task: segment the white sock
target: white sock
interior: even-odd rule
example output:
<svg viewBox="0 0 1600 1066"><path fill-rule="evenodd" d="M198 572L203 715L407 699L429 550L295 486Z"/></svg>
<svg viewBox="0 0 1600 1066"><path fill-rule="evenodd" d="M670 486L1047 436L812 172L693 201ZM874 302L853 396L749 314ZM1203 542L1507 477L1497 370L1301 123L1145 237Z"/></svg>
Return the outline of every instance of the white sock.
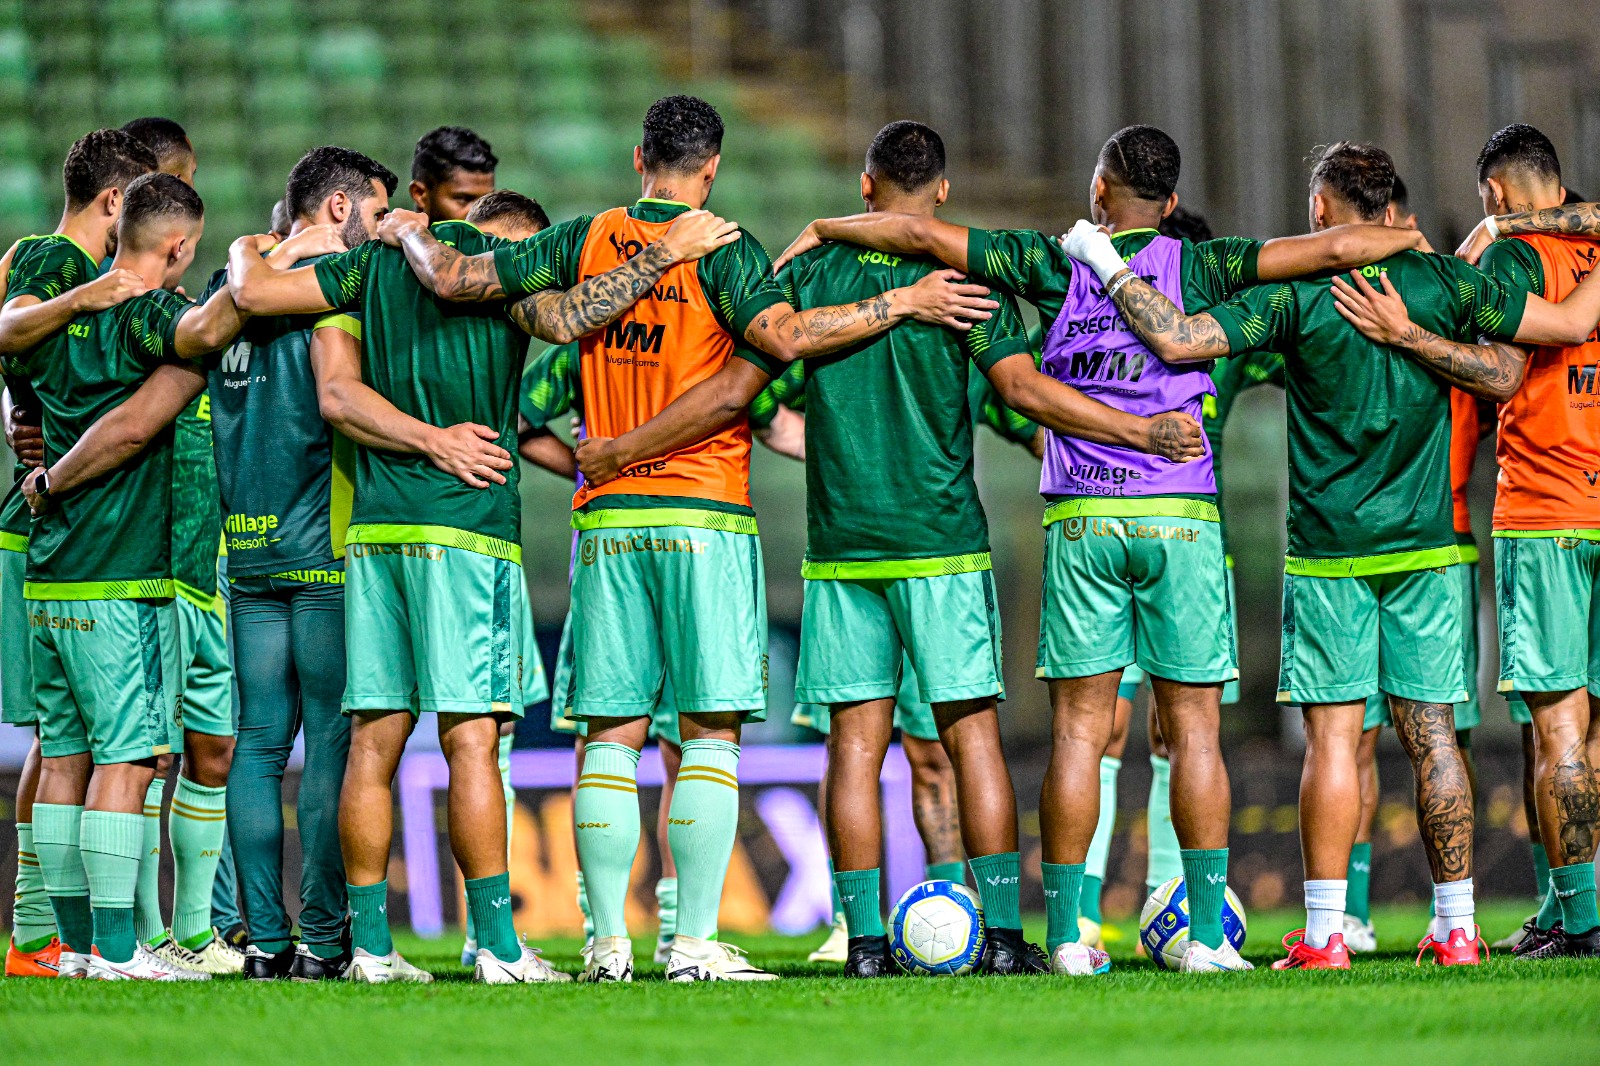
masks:
<svg viewBox="0 0 1600 1066"><path fill-rule="evenodd" d="M1436 941L1445 942L1453 929L1462 929L1470 939L1474 936L1475 920L1472 878L1460 881L1433 885L1435 913L1432 929L1432 935Z"/></svg>
<svg viewBox="0 0 1600 1066"><path fill-rule="evenodd" d="M1309 880L1303 883L1307 918L1304 940L1309 946L1320 949L1326 947L1332 935L1342 932L1346 903L1347 879L1331 880Z"/></svg>

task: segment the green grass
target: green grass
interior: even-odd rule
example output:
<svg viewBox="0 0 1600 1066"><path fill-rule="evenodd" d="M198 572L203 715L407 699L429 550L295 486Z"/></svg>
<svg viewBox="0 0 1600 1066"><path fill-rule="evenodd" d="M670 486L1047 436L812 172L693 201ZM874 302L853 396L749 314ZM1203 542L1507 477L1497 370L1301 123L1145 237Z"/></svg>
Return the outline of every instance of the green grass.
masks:
<svg viewBox="0 0 1600 1066"><path fill-rule="evenodd" d="M668 986L648 964L632 986L476 988L457 962L457 941L401 938L401 951L439 976L431 986L261 985L230 979L201 986L0 980L0 1030L8 1061L182 1062L492 1062L507 1056L527 1062L800 1063L1065 1060L1102 1063L1197 1060L1229 1066L1247 1063L1495 1063L1600 1061L1600 1033L1593 1024L1593 1006L1600 998L1600 963L1521 963L1497 956L1481 969L1444 971L1412 967L1413 947L1426 919L1420 908L1379 910L1380 954L1360 959L1349 974L1274 973L1267 969L1281 934L1299 923L1297 911L1255 915L1247 953L1261 968L1252 974L1209 978L1165 974L1132 956L1129 938L1113 945L1117 968L1103 979L1024 978L902 979L849 983L803 960L818 938L755 937L744 942L756 959L790 979L767 986ZM1490 940L1517 926L1527 906L1498 904L1479 912ZM544 945L556 964L575 969L578 943L560 940Z"/></svg>

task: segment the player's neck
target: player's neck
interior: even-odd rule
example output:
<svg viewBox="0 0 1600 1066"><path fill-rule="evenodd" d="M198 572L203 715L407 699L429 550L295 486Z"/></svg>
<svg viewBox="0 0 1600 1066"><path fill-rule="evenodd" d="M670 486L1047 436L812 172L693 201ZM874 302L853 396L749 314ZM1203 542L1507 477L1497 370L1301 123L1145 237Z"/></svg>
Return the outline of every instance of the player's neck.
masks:
<svg viewBox="0 0 1600 1066"><path fill-rule="evenodd" d="M1105 226L1110 233L1115 234L1136 230L1158 229L1162 217L1159 205L1152 209L1141 202L1122 202L1108 206L1101 212L1102 218L1097 220L1097 224Z"/></svg>
<svg viewBox="0 0 1600 1066"><path fill-rule="evenodd" d="M76 243L97 263L103 261L109 250L109 233L92 208L75 213L65 212L58 223L56 232L68 237Z"/></svg>
<svg viewBox="0 0 1600 1066"><path fill-rule="evenodd" d="M1525 186L1512 182L1507 182L1502 184L1505 201L1502 213L1515 213L1559 207L1562 203L1561 187L1557 185L1551 188L1537 188Z"/></svg>
<svg viewBox="0 0 1600 1066"><path fill-rule="evenodd" d="M868 213L890 213L922 217L934 217L937 205L932 198L924 196L874 196L866 202Z"/></svg>
<svg viewBox="0 0 1600 1066"><path fill-rule="evenodd" d="M111 269L122 269L131 271L136 274L152 289L164 287L167 264L166 254L159 251L135 252L124 247L119 249L111 265Z"/></svg>
<svg viewBox="0 0 1600 1066"><path fill-rule="evenodd" d="M690 176L674 174L662 174L646 173L642 176L641 199L651 199L681 203L693 210L702 208L709 194L709 187L698 175Z"/></svg>

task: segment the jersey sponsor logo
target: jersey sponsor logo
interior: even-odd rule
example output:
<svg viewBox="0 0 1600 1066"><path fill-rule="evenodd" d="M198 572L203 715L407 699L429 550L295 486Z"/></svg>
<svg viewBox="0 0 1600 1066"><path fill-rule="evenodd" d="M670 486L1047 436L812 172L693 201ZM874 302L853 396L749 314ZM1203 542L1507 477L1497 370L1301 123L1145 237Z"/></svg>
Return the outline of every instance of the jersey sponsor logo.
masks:
<svg viewBox="0 0 1600 1066"><path fill-rule="evenodd" d="M248 374L253 347L250 341L241 339L224 351L221 358L220 367L224 374Z"/></svg>
<svg viewBox="0 0 1600 1066"><path fill-rule="evenodd" d="M641 478L666 473L669 465L665 459L637 464L622 471L618 476L624 478Z"/></svg>
<svg viewBox="0 0 1600 1066"><path fill-rule="evenodd" d="M231 533L264 533L278 528L279 518L276 514L254 515L235 513L229 515L225 522L225 531Z"/></svg>
<svg viewBox="0 0 1600 1066"><path fill-rule="evenodd" d="M592 564L594 558L584 558L590 547L599 542L599 553L608 556L640 552L677 553L696 555L705 554L709 546L706 542L685 538L652 537L645 534L637 534L632 536L592 538L584 542L584 550L580 550L580 560L586 565Z"/></svg>
<svg viewBox="0 0 1600 1066"><path fill-rule="evenodd" d="M1143 523L1135 519L1099 518L1090 519L1089 532L1096 537L1115 537L1121 539L1152 539L1194 542L1199 539L1201 530L1182 526Z"/></svg>
<svg viewBox="0 0 1600 1066"><path fill-rule="evenodd" d="M857 261L864 265L880 265L892 267L899 266L902 261L901 257L877 251L864 251L857 255Z"/></svg>
<svg viewBox="0 0 1600 1066"><path fill-rule="evenodd" d="M60 629L84 632L92 631L98 620L91 618L81 618L70 616L52 615L42 609L30 613L30 626L36 628Z"/></svg>
<svg viewBox="0 0 1600 1066"><path fill-rule="evenodd" d="M630 260L641 253L646 246L643 242L633 239L620 239L617 233L613 232L606 235L617 255L624 261Z"/></svg>
<svg viewBox="0 0 1600 1066"><path fill-rule="evenodd" d="M1113 314L1107 314L1078 319L1072 319L1064 323L1062 337L1067 338L1093 335L1116 329L1120 316Z"/></svg>
<svg viewBox="0 0 1600 1066"><path fill-rule="evenodd" d="M1596 374L1600 364L1581 364L1579 365L1569 365L1567 369L1567 390L1569 395L1575 395L1580 394L1595 395Z"/></svg>
<svg viewBox="0 0 1600 1066"><path fill-rule="evenodd" d="M1079 541L1084 535L1087 528L1087 520L1081 516L1075 516L1064 520L1059 524L1065 538L1070 541Z"/></svg>
<svg viewBox="0 0 1600 1066"><path fill-rule="evenodd" d="M658 284L651 288L646 298L653 301L686 304L691 302L677 284Z"/></svg>
<svg viewBox="0 0 1600 1066"><path fill-rule="evenodd" d="M1081 484L1087 482L1109 482L1114 486L1123 486L1124 482L1142 480L1142 475L1137 471L1126 468L1101 465L1070 464L1064 472L1066 476ZM1120 494L1120 490L1109 494Z"/></svg>
<svg viewBox="0 0 1600 1066"><path fill-rule="evenodd" d="M71 322L66 329L69 336L87 339L90 335L90 327L88 323L84 322Z"/></svg>
<svg viewBox="0 0 1600 1066"><path fill-rule="evenodd" d="M410 543L392 544L374 543L359 543L347 545L347 554L354 558L361 558L388 555L395 555L412 558L419 558L429 561L439 561L446 557L447 549L438 545Z"/></svg>
<svg viewBox="0 0 1600 1066"><path fill-rule="evenodd" d="M607 325L602 343L604 347L642 353L660 354L666 326L660 323L651 325L628 320L620 320ZM659 366L658 362L641 363L637 361L618 360L608 356L608 362L622 364L634 363L638 365Z"/></svg>
<svg viewBox="0 0 1600 1066"><path fill-rule="evenodd" d="M697 821L694 819L669 818L669 825L692 826Z"/></svg>
<svg viewBox="0 0 1600 1066"><path fill-rule="evenodd" d="M609 828L612 823L598 822L580 822L575 824L577 829L602 829Z"/></svg>
<svg viewBox="0 0 1600 1066"><path fill-rule="evenodd" d="M1117 350L1098 349L1072 353L1067 376L1073 380L1139 382L1150 356L1147 351L1128 352Z"/></svg>
<svg viewBox="0 0 1600 1066"><path fill-rule="evenodd" d="M581 564L585 566L593 565L597 558L597 542L595 538L587 538L582 541L579 554Z"/></svg>

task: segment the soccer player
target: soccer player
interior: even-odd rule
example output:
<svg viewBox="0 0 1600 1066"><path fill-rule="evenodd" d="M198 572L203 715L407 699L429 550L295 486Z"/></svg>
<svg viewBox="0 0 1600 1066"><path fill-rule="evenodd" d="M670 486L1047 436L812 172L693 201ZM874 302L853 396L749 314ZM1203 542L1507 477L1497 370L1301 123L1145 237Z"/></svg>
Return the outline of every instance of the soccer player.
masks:
<svg viewBox="0 0 1600 1066"><path fill-rule="evenodd" d="M701 213L679 225L655 253L557 294L465 309L450 306L422 290L402 254L373 241L305 268L276 272L259 258L260 238L241 238L230 251L230 282L245 307L278 314L362 310L359 364L344 360L345 402L332 410L324 395L323 415L358 444L355 490L347 542L346 646L362 653L348 656L344 708L355 719L339 814L355 951L346 978L370 982L431 980L394 951L386 916L386 873L391 834L391 779L417 713L438 711L441 745L450 763L451 846L464 871L479 944L474 976L490 983L557 980L563 977L517 941L509 909L504 796L496 768L499 721L523 713L522 575L516 471L502 442L515 440L515 389L529 332L561 343L606 324L651 287L676 260L698 256L726 239L732 225ZM491 254L501 242L466 223L440 223L439 237L470 253ZM421 230L422 216L401 213Z"/></svg>
<svg viewBox="0 0 1600 1066"><path fill-rule="evenodd" d="M1383 293L1349 291L1371 309L1353 319L1367 334L1396 345L1461 388L1500 403L1497 488L1494 529L1501 657L1499 688L1522 696L1532 714L1537 824L1551 866L1546 900L1515 950L1520 958L1600 955L1600 922L1595 915L1593 863L1598 809L1590 745L1600 733L1592 708L1600 686L1590 622L1594 559L1600 519L1587 473L1600 468L1600 433L1592 406L1576 397L1592 392L1592 368L1600 359L1600 344L1587 313L1600 289L1592 268L1600 257L1600 226L1593 205L1565 205L1558 158L1550 140L1533 127L1518 123L1495 133L1479 155L1477 178L1487 217L1462 248L1470 258L1481 251L1481 269L1516 293L1529 293L1525 328L1545 300L1564 301L1557 310L1575 309L1577 324L1566 335L1518 336L1541 343L1530 350L1506 346L1487 348L1435 336L1416 313L1415 297L1403 288L1385 284ZM1483 235L1507 238L1483 246Z"/></svg>
<svg viewBox="0 0 1600 1066"><path fill-rule="evenodd" d="M427 215L429 223L465 219L474 202L495 190L495 172L498 162L488 142L470 129L457 126L440 126L425 135L416 143L408 191L417 211Z"/></svg>
<svg viewBox="0 0 1600 1066"><path fill-rule="evenodd" d="M158 171L175 176L192 187L197 167L197 156L184 128L173 119L161 117L146 117L133 120L120 127L123 131L150 149L156 158Z"/></svg>
<svg viewBox="0 0 1600 1066"><path fill-rule="evenodd" d="M1448 569L1459 561L1449 507L1448 383L1363 337L1335 311L1334 286L1325 280L1257 286L1204 314L1188 314L1121 262L1109 239L1084 221L1063 241L1067 253L1091 266L1125 318L1162 359L1179 365L1262 349L1284 352L1289 410L1290 536L1284 591L1284 635L1279 700L1303 705L1308 746L1301 795L1301 831L1307 874L1307 928L1284 939L1290 954L1276 968L1349 968L1342 936L1345 878L1360 806L1355 760L1366 696L1377 689L1389 695L1398 734L1417 771L1419 819L1433 875L1437 917L1419 948L1441 965L1476 964L1480 958L1471 887L1472 810L1466 773L1454 737L1452 704L1464 698L1458 575ZM1516 292L1446 257L1406 250L1365 269L1397 278L1421 324L1458 339L1570 330L1582 307L1554 308ZM1390 201L1394 165L1380 149L1343 142L1328 148L1312 173L1311 214L1314 228L1381 219Z"/></svg>
<svg viewBox="0 0 1600 1066"><path fill-rule="evenodd" d="M1193 918L1187 969L1248 968L1222 937L1229 796L1218 744L1221 686L1236 676L1226 572L1215 506L1211 455L1182 466L1098 444L1051 437L1040 487L1047 498L1046 593L1042 610L1039 675L1049 679L1056 722L1055 742L1041 806L1050 949L1078 941L1082 878L1099 811L1099 764L1111 735L1120 673L1132 661L1154 677L1160 728L1173 753L1174 817ZM866 216L815 222L784 257L824 239L852 240L889 253L930 254L1035 304L1046 327L1045 371L1113 405L1146 413L1178 405L1198 416L1213 387L1205 370L1166 365L1126 332L1088 273L1074 267L1054 241L1035 231L970 231L933 220ZM1157 236L1156 226L1174 206L1180 158L1172 139L1152 126L1133 126L1114 134L1100 153L1090 191L1094 218L1117 233L1119 245L1191 308L1214 305L1258 278L1290 277L1376 258L1416 240L1379 227L1263 242L1228 239L1195 246Z"/></svg>
<svg viewBox="0 0 1600 1066"><path fill-rule="evenodd" d="M78 952L93 937L87 977L173 980L202 975L175 969L137 940L131 911L144 843L143 805L157 757L183 745L178 706L184 684L171 543L173 438L169 423L205 384L201 371L189 361L220 348L235 336L243 320L226 292L197 307L172 291L191 261L203 226L203 205L193 190L172 175L152 174L128 183L112 270L130 270L144 281L149 291L98 315L74 321L57 349L38 348L10 364L31 380L41 401L47 464L23 481L36 519L25 588L34 630L30 651L40 707L43 763L35 812L39 855L66 944ZM96 419L134 394L145 379L167 370L175 384L162 395L178 401L123 434L125 464L103 476L80 443ZM12 300L50 277L50 262L17 265ZM82 927L83 886L88 885L93 931ZM74 759L86 752L96 763L91 780Z"/></svg>
<svg viewBox="0 0 1600 1066"><path fill-rule="evenodd" d="M344 559L354 461L354 446L330 427L319 410L318 369L311 360L311 338L323 315L254 317L210 374L211 415L228 563L229 603L239 697L238 742L229 781L228 825L250 937L243 966L247 977L313 980L339 975L348 963L345 879L338 834L337 807L349 745L350 721L339 712L345 684ZM305 154L288 175L284 235L292 241L331 230L342 248L370 241L397 185L396 175L375 161L349 149L324 145ZM283 894L283 774L297 734L303 731L305 759L296 801L300 851L300 943L294 944ZM226 282L220 271L211 286Z"/></svg>
<svg viewBox="0 0 1600 1066"><path fill-rule="evenodd" d="M101 273L99 265L114 249L126 183L156 168L154 154L119 130L97 130L73 144L62 169L67 203L55 234L21 241L7 256L8 289L0 316L0 354L7 358L8 397L14 407L8 430L17 422L37 428L42 416L38 399L26 377L9 372L9 360L39 348L51 353L64 341L66 327L75 317L107 309L146 290L142 277L123 269ZM87 962L89 933L81 901L63 904L74 912L83 943L74 946L63 938L52 940L57 928L46 890L47 882L34 840L33 809L41 763L39 713L29 655L29 610L22 594L31 521L20 483L27 469L18 466L15 483L0 509L0 639L5 658L0 663L0 721L34 730L35 737L20 776L15 808L19 851L34 861L19 859L15 926L7 955L7 972L49 977L57 966L67 976L82 976ZM53 830L73 838L54 842L75 854L76 829L63 820L47 830L47 851ZM74 772L86 779L92 763L83 753L66 760ZM28 451L43 462L43 436ZM28 268L22 276L10 272L19 262ZM82 874L69 878L77 889Z"/></svg>

